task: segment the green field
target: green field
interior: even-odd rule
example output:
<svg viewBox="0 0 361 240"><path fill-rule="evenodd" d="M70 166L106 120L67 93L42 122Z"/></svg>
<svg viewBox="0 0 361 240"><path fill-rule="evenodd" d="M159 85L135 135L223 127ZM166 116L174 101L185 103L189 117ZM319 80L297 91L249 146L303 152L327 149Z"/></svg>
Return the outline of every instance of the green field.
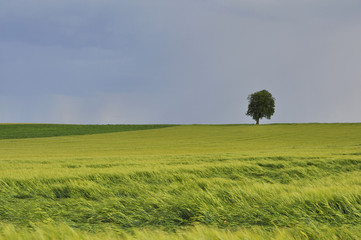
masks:
<svg viewBox="0 0 361 240"><path fill-rule="evenodd" d="M130 131L141 130L154 129L166 127L175 126L176 125L81 125L59 124L0 124L0 139L11 139L26 138L49 137L61 136L80 135L84 135L104 133Z"/></svg>
<svg viewBox="0 0 361 240"><path fill-rule="evenodd" d="M361 239L361 124L294 124L248 125L132 125L125 126L117 125L58 125L6 124L0 125L0 239Z"/></svg>

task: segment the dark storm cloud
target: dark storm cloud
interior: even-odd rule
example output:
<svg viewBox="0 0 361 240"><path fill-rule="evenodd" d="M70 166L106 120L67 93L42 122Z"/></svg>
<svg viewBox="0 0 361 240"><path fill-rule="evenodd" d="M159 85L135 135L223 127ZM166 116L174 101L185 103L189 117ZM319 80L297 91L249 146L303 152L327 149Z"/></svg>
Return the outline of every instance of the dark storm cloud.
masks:
<svg viewBox="0 0 361 240"><path fill-rule="evenodd" d="M78 95L91 94L98 92L128 91L141 89L145 86L150 85L147 81L159 78L158 70L162 60L162 53L158 51L161 47L155 40L147 38L150 34L137 17L138 12L132 12L132 7L114 2L103 3L99 1L32 1L14 1L15 3L9 5L6 12L6 6L1 7L3 16L1 19L0 28L3 33L0 37L1 44L0 48L6 58L4 62L3 83L8 86L8 90L23 94L28 91L37 93L42 92L60 94Z"/></svg>
<svg viewBox="0 0 361 240"><path fill-rule="evenodd" d="M361 38L361 2L352 0L340 1L318 1L252 0L174 1L157 0L152 2L142 0L126 1L80 0L76 1L15 0L0 2L0 76L2 85L0 103L0 121L12 122L145 123L222 123L253 122L245 114L247 106L247 94L266 88L276 97L276 114L271 122L306 122L361 121L361 113L354 111L360 101L361 78L361 49L359 45Z"/></svg>

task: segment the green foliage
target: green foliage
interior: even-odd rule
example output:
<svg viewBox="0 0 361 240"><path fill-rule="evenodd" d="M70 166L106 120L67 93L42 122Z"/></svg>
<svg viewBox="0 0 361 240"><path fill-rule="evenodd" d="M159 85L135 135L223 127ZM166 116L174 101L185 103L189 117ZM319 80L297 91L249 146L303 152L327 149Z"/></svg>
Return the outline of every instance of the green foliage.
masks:
<svg viewBox="0 0 361 240"><path fill-rule="evenodd" d="M10 139L27 138L50 137L59 136L80 135L84 135L116 132L131 131L153 129L162 128L176 125L166 125L162 124L156 125L83 125L61 124L0 124L0 139Z"/></svg>
<svg viewBox="0 0 361 240"><path fill-rule="evenodd" d="M248 108L248 112L245 114L250 116L255 120L257 125L259 124L259 120L263 118L265 118L270 119L273 114L274 114L275 108L275 100L270 93L266 90L262 90L254 93L248 96L249 103Z"/></svg>
<svg viewBox="0 0 361 240"><path fill-rule="evenodd" d="M10 139L0 140L0 239L305 239L358 239L361 223L361 197L359 172L361 168L361 124L274 124L255 128L249 125L208 126L204 125L177 126L146 131L134 131L77 136L66 136L50 138Z"/></svg>

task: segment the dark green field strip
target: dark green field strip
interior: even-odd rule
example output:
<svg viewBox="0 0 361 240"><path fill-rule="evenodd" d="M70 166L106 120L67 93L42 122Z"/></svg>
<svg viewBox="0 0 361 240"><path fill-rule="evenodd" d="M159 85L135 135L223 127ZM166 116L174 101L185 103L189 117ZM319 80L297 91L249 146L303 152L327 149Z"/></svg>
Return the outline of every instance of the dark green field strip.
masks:
<svg viewBox="0 0 361 240"><path fill-rule="evenodd" d="M158 125L82 125L60 124L0 124L0 139L11 139L28 138L51 137L59 136L80 135L107 133L115 132L132 131L154 129L175 126L177 125L156 124Z"/></svg>

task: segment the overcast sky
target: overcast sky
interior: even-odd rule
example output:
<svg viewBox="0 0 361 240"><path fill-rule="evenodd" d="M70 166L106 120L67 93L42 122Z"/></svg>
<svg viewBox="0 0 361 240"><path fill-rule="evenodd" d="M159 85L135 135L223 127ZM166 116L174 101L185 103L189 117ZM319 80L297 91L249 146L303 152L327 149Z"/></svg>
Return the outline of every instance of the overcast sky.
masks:
<svg viewBox="0 0 361 240"><path fill-rule="evenodd" d="M361 122L361 0L355 0L183 0L0 0L0 122L77 123L113 124L134 123L254 123L252 119L246 115L248 94L264 89L270 91L276 99L276 110L272 120L261 120L261 123L286 122Z"/></svg>

